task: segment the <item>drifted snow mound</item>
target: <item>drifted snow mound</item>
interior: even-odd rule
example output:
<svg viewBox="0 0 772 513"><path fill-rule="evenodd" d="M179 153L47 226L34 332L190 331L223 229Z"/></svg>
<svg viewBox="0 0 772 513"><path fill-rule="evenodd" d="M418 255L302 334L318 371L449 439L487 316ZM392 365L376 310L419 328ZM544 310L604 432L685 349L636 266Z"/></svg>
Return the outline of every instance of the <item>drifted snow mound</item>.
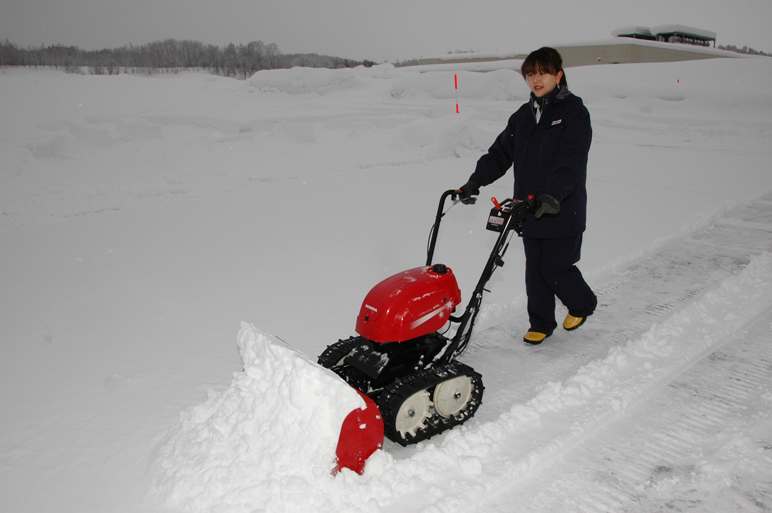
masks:
<svg viewBox="0 0 772 513"><path fill-rule="evenodd" d="M236 374L227 391L210 392L207 401L180 413L179 424L173 427L155 455L152 490L167 504L197 511L252 511L280 504L288 491L312 488L321 480L334 481L331 472L335 464L335 451L342 423L349 412L365 405L357 392L336 376L299 353L247 323L242 323L238 343L245 370Z"/></svg>
<svg viewBox="0 0 772 513"><path fill-rule="evenodd" d="M527 101L528 95L524 92L523 79L521 75L513 70L496 70L488 73L439 71L423 73L404 73L401 78L394 80L389 91L392 98L400 98L420 96L424 95L437 99L452 99L457 96L461 98L478 100L485 99L507 101ZM456 89L456 78L458 82L458 89Z"/></svg>
<svg viewBox="0 0 772 513"><path fill-rule="evenodd" d="M264 70L258 71L247 81L248 85L262 92L270 93L309 94L315 93L322 95L334 92L367 87L375 80L391 79L405 74L390 64L382 64L368 68L361 66L352 69L348 68L336 69L295 67L290 69Z"/></svg>
<svg viewBox="0 0 772 513"><path fill-rule="evenodd" d="M305 94L316 93L323 95L333 92L352 89L361 85L361 79L356 71L348 68L340 69L308 68L297 67L289 69L258 71L248 81L249 85L256 88L262 92L281 92L293 94Z"/></svg>

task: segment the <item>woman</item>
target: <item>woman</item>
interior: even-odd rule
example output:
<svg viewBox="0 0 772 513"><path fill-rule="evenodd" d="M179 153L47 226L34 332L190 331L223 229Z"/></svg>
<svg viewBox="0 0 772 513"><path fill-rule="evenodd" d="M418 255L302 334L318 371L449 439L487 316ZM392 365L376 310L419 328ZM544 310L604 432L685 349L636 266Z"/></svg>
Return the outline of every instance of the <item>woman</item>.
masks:
<svg viewBox="0 0 772 513"><path fill-rule="evenodd" d="M511 116L507 126L479 161L468 182L460 188L462 200L468 200L470 196L479 194L479 187L487 185L502 177L510 167L514 168L514 198L522 200L534 194L538 205L536 212L525 220L522 234L526 260L526 287L530 328L523 340L531 344L539 344L552 334L557 325L555 318L555 296L569 309L562 326L569 331L579 328L595 310L597 299L575 264L579 261L583 234L586 226L586 170L592 132L589 113L580 98L569 92L560 54L554 49L545 47L531 53L522 64L521 71L531 90L530 100Z"/></svg>

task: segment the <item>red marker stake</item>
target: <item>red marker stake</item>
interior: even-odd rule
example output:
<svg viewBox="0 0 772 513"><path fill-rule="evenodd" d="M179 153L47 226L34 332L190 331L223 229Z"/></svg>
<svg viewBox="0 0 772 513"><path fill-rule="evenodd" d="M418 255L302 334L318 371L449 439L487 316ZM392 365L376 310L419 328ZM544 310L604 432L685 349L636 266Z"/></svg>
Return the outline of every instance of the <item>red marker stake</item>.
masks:
<svg viewBox="0 0 772 513"><path fill-rule="evenodd" d="M459 113L458 92L458 83L457 74L454 74L455 85L456 103L456 113Z"/></svg>

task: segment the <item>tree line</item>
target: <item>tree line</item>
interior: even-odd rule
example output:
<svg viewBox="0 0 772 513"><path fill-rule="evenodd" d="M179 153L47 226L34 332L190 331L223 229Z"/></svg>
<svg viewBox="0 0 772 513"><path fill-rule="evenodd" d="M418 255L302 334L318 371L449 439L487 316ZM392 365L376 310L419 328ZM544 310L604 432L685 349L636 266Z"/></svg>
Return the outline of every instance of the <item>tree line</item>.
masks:
<svg viewBox="0 0 772 513"><path fill-rule="evenodd" d="M194 41L170 39L148 43L140 46L130 45L114 49L92 50L82 50L75 46L56 45L21 48L7 39L0 41L0 66L48 67L79 74L85 67L92 74L144 73L171 72L189 69L206 70L210 73L233 78L245 79L260 70L289 68L297 66L327 68L331 69L375 65L372 61L360 61L315 54L282 54L275 43L265 44L260 40L236 46L232 43L224 47Z"/></svg>
<svg viewBox="0 0 772 513"><path fill-rule="evenodd" d="M753 55L772 56L772 54L762 51L758 51L746 45L741 48L734 45L720 45L719 43L718 48L723 50L730 51L743 54Z"/></svg>

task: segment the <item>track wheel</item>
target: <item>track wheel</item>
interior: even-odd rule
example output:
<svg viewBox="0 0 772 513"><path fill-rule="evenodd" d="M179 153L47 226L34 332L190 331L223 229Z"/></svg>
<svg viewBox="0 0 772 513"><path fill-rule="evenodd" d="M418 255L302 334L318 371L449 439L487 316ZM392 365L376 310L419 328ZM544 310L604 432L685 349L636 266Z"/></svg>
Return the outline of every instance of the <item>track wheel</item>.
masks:
<svg viewBox="0 0 772 513"><path fill-rule="evenodd" d="M471 398L474 387L471 377L462 375L440 383L434 388L433 401L435 411L444 418L456 415L461 411L465 409L468 403Z"/></svg>
<svg viewBox="0 0 772 513"><path fill-rule="evenodd" d="M407 439L406 434L416 437L417 430L426 428L425 420L431 417L430 409L432 405L429 392L425 390L421 390L410 396L403 402L398 411L395 420L395 427L403 439Z"/></svg>

